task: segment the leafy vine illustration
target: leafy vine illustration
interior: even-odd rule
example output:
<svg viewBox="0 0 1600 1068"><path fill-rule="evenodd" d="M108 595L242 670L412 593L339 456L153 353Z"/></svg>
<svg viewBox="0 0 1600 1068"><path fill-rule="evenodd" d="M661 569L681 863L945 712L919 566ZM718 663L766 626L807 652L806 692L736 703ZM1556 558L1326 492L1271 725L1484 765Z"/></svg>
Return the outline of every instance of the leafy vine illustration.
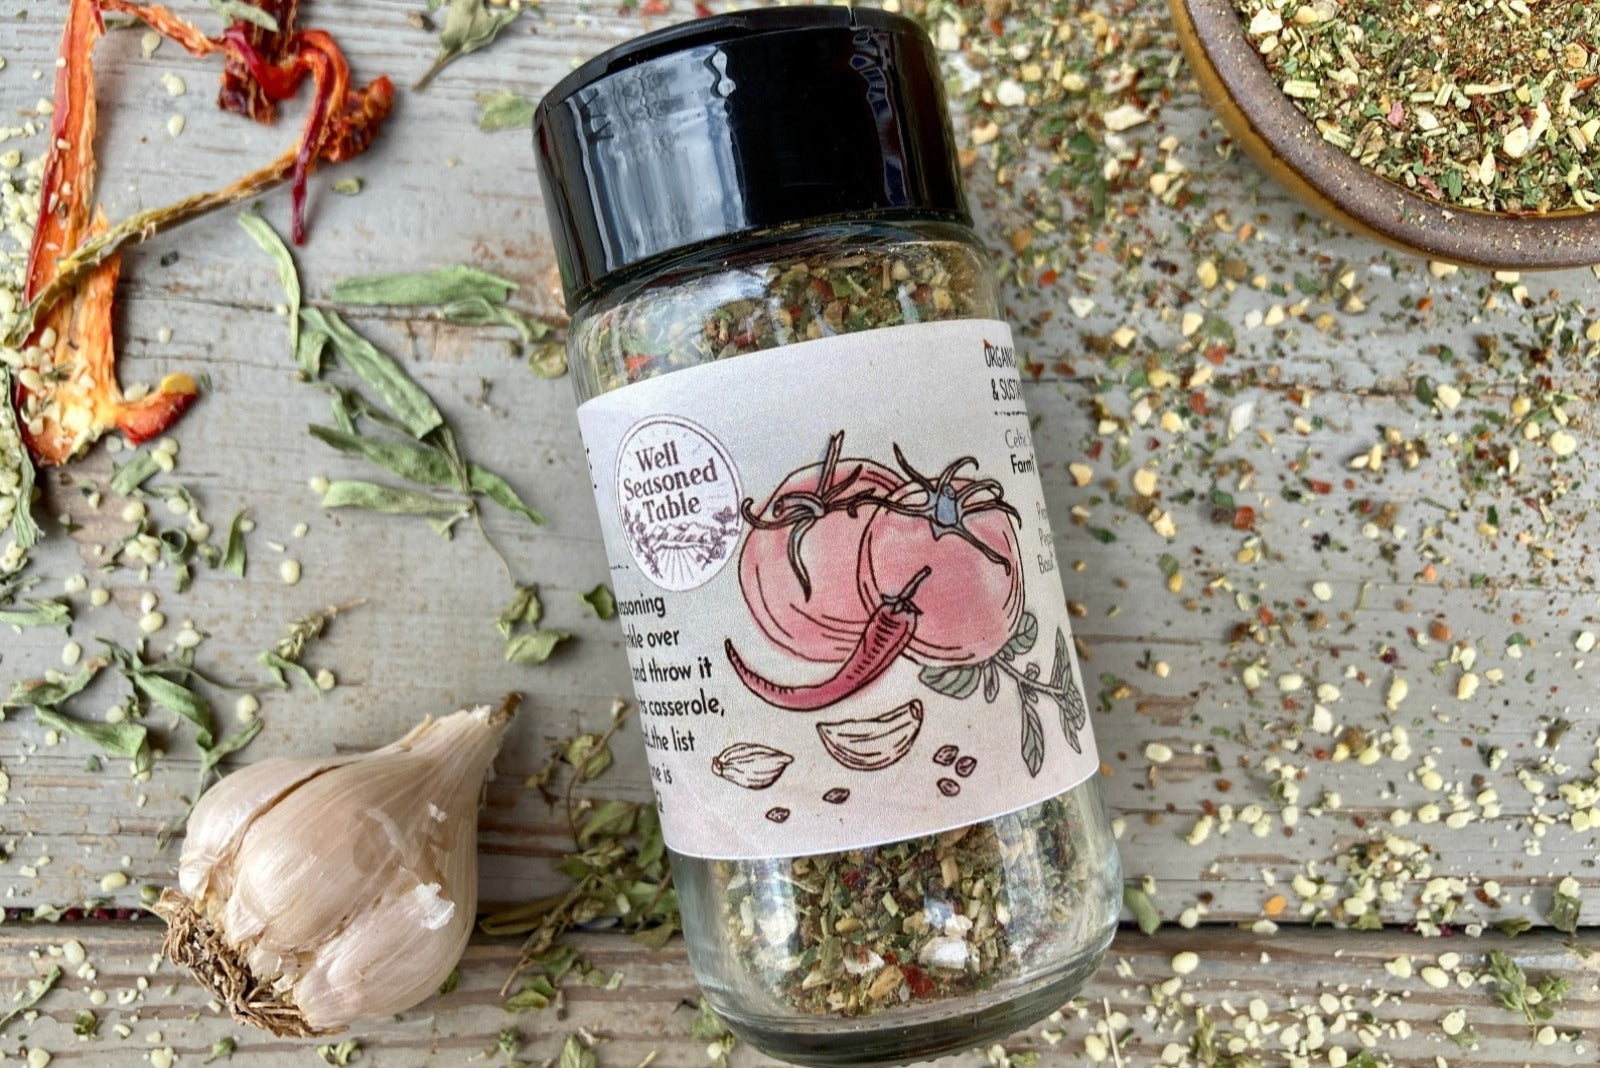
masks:
<svg viewBox="0 0 1600 1068"><path fill-rule="evenodd" d="M1040 632L1036 616L1024 611L1013 635L993 657L980 663L946 666L929 666L922 669L919 680L934 691L957 700L967 699L981 688L986 701L993 704L999 697L1006 677L1016 685L1021 703L1020 755L1031 776L1036 776L1042 767L1046 745L1039 707L1042 698L1048 698L1058 709L1060 727L1067 742L1075 752L1083 752L1079 733L1087 721L1087 705L1071 671L1071 654L1063 628L1056 629L1052 664L1048 678L1041 678L1042 669L1036 661L1019 666L1019 660L1034 649Z"/></svg>

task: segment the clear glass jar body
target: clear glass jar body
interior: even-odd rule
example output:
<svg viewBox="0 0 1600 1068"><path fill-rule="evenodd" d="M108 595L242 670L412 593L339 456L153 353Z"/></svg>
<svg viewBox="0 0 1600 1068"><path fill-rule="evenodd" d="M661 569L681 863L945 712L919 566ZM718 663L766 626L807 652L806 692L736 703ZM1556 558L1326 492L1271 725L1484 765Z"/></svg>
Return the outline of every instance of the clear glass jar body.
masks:
<svg viewBox="0 0 1600 1068"><path fill-rule="evenodd" d="M1097 970L1113 935L1122 900L1120 867L1097 776L1041 804L944 834L833 854L732 861L671 856L691 964L712 1005L742 1037L769 1054L807 1065L862 1065L914 1061L1002 1037L1058 1009ZM702 251L633 277L577 310L569 337L570 361L581 401L672 370L788 344L861 330L946 319L1000 318L988 256L967 228L944 222L817 225ZM953 924L977 951L955 972L928 965L928 946Z"/></svg>

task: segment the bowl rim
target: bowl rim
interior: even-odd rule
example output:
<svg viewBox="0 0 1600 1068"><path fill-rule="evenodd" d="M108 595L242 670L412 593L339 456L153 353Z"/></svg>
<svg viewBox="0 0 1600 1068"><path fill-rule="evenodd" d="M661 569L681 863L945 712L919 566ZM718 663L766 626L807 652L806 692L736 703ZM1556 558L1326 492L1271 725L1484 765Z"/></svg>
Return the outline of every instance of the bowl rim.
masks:
<svg viewBox="0 0 1600 1068"><path fill-rule="evenodd" d="M1403 248L1439 260L1493 268L1538 270L1589 266L1600 263L1600 212L1577 209L1541 214L1513 214L1452 206L1432 199L1378 175L1324 139L1310 119L1281 90L1249 37L1232 0L1169 0L1175 24L1206 93L1236 139L1271 172L1290 179L1290 188L1348 225Z"/></svg>

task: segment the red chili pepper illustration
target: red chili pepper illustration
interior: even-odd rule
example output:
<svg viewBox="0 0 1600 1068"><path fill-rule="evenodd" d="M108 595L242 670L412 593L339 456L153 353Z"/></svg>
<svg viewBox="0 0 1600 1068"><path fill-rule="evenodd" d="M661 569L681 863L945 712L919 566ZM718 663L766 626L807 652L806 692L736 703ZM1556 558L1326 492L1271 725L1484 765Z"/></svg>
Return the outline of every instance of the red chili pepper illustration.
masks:
<svg viewBox="0 0 1600 1068"><path fill-rule="evenodd" d="M869 618L854 649L832 677L816 684L792 686L775 683L756 673L738 654L731 639L725 641L725 651L731 665L746 687L757 696L776 707L796 711L815 711L837 703L860 691L884 674L911 643L920 611L912 599L918 586L932 573L930 568L922 567L897 595L886 597Z"/></svg>

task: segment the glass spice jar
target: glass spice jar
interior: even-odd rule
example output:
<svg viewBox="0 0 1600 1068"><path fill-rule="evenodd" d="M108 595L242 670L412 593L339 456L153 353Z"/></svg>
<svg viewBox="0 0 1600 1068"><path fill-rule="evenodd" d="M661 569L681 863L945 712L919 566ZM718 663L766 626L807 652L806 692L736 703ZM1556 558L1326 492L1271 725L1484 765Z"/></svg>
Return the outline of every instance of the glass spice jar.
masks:
<svg viewBox="0 0 1600 1068"><path fill-rule="evenodd" d="M534 122L540 174L572 323L568 342L583 434L690 959L711 1004L738 1034L770 1055L813 1065L896 1063L965 1048L1022 1028L1060 1007L1100 965L1122 900L1120 866L1101 797L1094 743L1009 330L999 317L994 268L970 228L933 46L914 22L882 11L831 7L770 9L701 19L629 41L577 69L542 100Z"/></svg>

